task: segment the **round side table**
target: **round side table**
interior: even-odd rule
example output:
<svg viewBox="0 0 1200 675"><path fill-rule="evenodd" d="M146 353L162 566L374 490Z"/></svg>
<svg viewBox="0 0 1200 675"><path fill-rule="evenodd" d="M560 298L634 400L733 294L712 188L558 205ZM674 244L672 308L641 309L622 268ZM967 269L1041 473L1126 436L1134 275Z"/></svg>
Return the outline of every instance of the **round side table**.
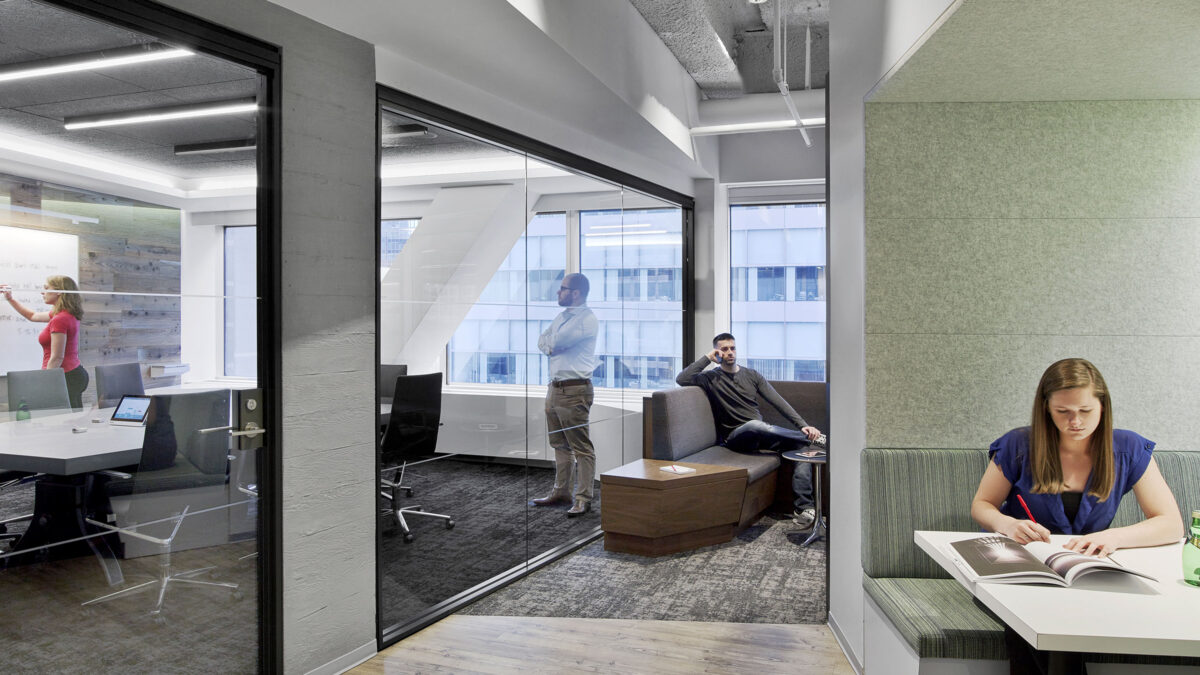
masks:
<svg viewBox="0 0 1200 675"><path fill-rule="evenodd" d="M827 463L828 455L827 451L817 451L807 449L791 450L780 453L783 458L794 462L812 464L814 468L814 513L815 517L810 535L799 545L806 546L821 538L828 532L826 519L823 514L821 486L821 467Z"/></svg>

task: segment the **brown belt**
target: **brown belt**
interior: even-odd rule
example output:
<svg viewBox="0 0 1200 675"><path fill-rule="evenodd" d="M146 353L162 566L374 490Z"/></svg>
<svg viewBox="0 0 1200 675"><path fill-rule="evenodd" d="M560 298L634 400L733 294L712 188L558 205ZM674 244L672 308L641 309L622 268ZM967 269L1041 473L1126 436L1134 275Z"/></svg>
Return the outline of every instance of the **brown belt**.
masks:
<svg viewBox="0 0 1200 675"><path fill-rule="evenodd" d="M569 379L552 381L552 386L558 387L562 387L591 384L591 380L586 378L579 378L577 379Z"/></svg>

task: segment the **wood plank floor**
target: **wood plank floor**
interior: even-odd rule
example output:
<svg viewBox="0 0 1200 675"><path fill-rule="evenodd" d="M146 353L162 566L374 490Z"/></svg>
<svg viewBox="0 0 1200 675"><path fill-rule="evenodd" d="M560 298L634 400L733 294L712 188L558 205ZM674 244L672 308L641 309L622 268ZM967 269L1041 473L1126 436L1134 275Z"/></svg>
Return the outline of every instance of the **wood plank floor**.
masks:
<svg viewBox="0 0 1200 675"><path fill-rule="evenodd" d="M750 673L761 675L772 673L853 675L853 671L827 625L742 624L701 622L531 617L500 617L453 615L406 639L349 672L357 675L443 673L556 673L575 672L637 674Z"/></svg>

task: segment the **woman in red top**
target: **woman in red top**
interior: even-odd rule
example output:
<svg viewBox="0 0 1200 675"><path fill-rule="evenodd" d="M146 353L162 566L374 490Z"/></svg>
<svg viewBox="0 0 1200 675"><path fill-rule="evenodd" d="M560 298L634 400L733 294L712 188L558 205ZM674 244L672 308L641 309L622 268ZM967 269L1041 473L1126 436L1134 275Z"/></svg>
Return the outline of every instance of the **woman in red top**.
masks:
<svg viewBox="0 0 1200 675"><path fill-rule="evenodd" d="M0 286L0 292L16 311L30 321L48 323L47 327L41 332L38 339L44 350L42 369L59 368L64 369L71 407L78 409L82 408L82 394L91 379L79 359L79 322L83 315L82 300L76 283L71 277L56 275L48 278L44 286L43 301L53 307L50 311L36 312L26 307L14 298L10 286Z"/></svg>

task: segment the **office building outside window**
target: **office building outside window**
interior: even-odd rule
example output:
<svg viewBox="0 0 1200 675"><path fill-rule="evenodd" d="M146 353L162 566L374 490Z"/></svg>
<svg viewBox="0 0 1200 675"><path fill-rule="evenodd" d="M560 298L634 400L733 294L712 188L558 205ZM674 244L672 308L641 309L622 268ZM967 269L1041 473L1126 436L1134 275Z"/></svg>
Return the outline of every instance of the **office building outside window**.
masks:
<svg viewBox="0 0 1200 675"><path fill-rule="evenodd" d="M739 354L748 366L775 380L826 381L826 206L823 202L762 205L735 205L730 208L730 269L731 331L738 340Z"/></svg>
<svg viewBox="0 0 1200 675"><path fill-rule="evenodd" d="M517 241L452 337L449 348L450 382L494 384L543 384L547 379L548 358L536 349L537 338L558 312L557 292L567 260L566 217L564 213L544 213L534 216L523 235Z"/></svg>
<svg viewBox="0 0 1200 675"><path fill-rule="evenodd" d="M592 285L588 303L596 314L600 325L597 349L598 366L593 378L595 386L640 389L661 389L675 386L674 379L682 366L682 210L676 208L592 210L579 212L580 266Z"/></svg>
<svg viewBox="0 0 1200 675"><path fill-rule="evenodd" d="M682 210L675 209L597 210L536 214L452 337L449 347L449 381L455 383L542 385L548 380L548 359L536 349L537 338L559 311L556 292L567 264L568 235L578 236L581 271L590 279L589 305L600 320L594 381L597 387L655 389L674 386L674 377L682 368Z"/></svg>

